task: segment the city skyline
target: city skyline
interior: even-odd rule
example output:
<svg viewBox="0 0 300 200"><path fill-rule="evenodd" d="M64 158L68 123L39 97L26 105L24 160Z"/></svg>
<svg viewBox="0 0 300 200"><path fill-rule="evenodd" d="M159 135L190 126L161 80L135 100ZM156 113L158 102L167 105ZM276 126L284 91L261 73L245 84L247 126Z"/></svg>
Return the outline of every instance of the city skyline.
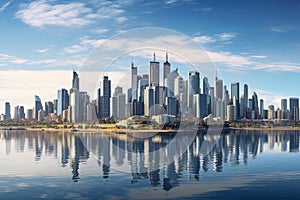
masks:
<svg viewBox="0 0 300 200"><path fill-rule="evenodd" d="M281 97L300 96L297 86L299 67L299 24L298 20L300 7L298 1L262 1L241 2L237 1L223 2L204 1L200 3L196 1L185 1L154 1L150 3L145 1L108 1L104 4L94 1L89 3L82 1L75 2L67 1L29 1L22 3L15 1L5 1L0 3L1 29L2 36L0 40L2 48L0 52L1 79L0 84L6 86L0 88L2 96L0 102L10 101L15 105L21 104L21 98L26 108L32 105L32 96L38 93L44 99L53 99L56 95L55 89L59 87L68 88L69 82L66 77L71 77L69 71L73 69L78 70L91 50L112 35L130 30L130 29L151 26L156 26L168 28L184 33L206 49L205 50L217 67L225 85L229 86L231 82L249 83L249 95L255 90L265 101L265 105L273 104L279 106ZM175 23L172 16L183 12L183 17ZM66 16L62 14L66 12L72 13L75 15ZM284 80L284 84L279 84L277 80ZM24 94L29 94L24 100ZM4 110L3 103L1 103L2 110ZM45 14L50 17L45 19Z"/></svg>
<svg viewBox="0 0 300 200"><path fill-rule="evenodd" d="M73 69L70 91L64 88L57 89L57 99L44 100L44 107L41 99L38 95L34 95L34 108L27 108L26 117L24 106L18 105L14 107L14 115L11 117L11 106L9 102L5 102L5 113L1 116L3 120L12 119L34 119L37 121L45 121L49 122L58 120L63 122L78 123L113 117L118 120L122 120L135 115L146 116L151 118L159 123L171 122L176 118L194 117L196 119L203 119L235 121L241 119L273 119L299 121L299 98L289 97L289 99L281 98L281 106L277 107L273 105L269 105L265 106L264 99L258 97L255 91L249 96L248 84L244 82L243 86L238 82L232 82L230 89L224 84L223 79L220 79L217 74L211 86L207 77L202 75L200 71L188 71L188 78L179 73L177 68L173 69L172 61L169 62L168 52L166 50L165 55L165 61L157 60L154 51L152 60L149 63L149 72L142 70L143 74L139 74L139 70L132 58L131 63L131 75L130 88L124 88L118 85L112 91L112 82L107 75L103 76L102 80L98 86L96 98L91 97L87 92L79 90L80 86L80 75ZM157 118L157 116L166 114L166 116ZM122 92L127 90L127 95Z"/></svg>

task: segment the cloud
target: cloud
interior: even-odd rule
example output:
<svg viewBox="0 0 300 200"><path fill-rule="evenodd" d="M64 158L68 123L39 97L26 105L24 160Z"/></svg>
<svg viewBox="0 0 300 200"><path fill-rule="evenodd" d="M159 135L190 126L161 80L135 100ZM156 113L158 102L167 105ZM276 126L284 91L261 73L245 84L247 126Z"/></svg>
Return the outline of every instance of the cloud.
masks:
<svg viewBox="0 0 300 200"><path fill-rule="evenodd" d="M7 2L0 8L0 13L6 10L6 9L12 2L12 0Z"/></svg>
<svg viewBox="0 0 300 200"><path fill-rule="evenodd" d="M216 40L212 37L204 35L200 35L202 36L197 36L192 39L197 43L202 44L206 44L216 42Z"/></svg>
<svg viewBox="0 0 300 200"><path fill-rule="evenodd" d="M80 2L65 3L57 4L53 4L53 1L38 0L40 1L35 1L28 4L23 4L20 9L15 15L16 18L21 19L25 23L31 26L38 27L52 26L71 27L80 27L89 25L94 24L97 22L103 22L104 20L115 19L119 23L123 23L127 19L122 15L125 11L119 7L121 7L122 3L118 4L109 1L100 3L97 8L89 7L88 4Z"/></svg>
<svg viewBox="0 0 300 200"><path fill-rule="evenodd" d="M249 57L254 58L260 59L267 58L267 56L263 55L253 55Z"/></svg>
<svg viewBox="0 0 300 200"><path fill-rule="evenodd" d="M210 7L209 7L205 7L207 8L202 8L196 10L206 13L208 13L210 12L214 9Z"/></svg>
<svg viewBox="0 0 300 200"><path fill-rule="evenodd" d="M280 26L274 26L276 27L271 27L266 30L268 30L272 32L281 33L286 33L292 30L292 27Z"/></svg>
<svg viewBox="0 0 300 200"><path fill-rule="evenodd" d="M57 60L53 59L49 59L36 61L27 59L21 58L14 56L6 54L0 54L0 64L3 66L7 66L11 64L24 65L29 65L46 64L50 64L55 62Z"/></svg>
<svg viewBox="0 0 300 200"><path fill-rule="evenodd" d="M92 30L92 32L97 34L101 34L105 33L109 31L109 29L103 28L98 28L100 29L96 29Z"/></svg>
<svg viewBox="0 0 300 200"><path fill-rule="evenodd" d="M66 47L63 49L64 53L72 54L76 54L85 52L90 51L94 48L95 48L101 44L101 43L105 41L104 39L89 39L91 38L87 36L79 38L79 44L76 44L69 47Z"/></svg>
<svg viewBox="0 0 300 200"><path fill-rule="evenodd" d="M43 49L33 50L36 52L41 53L45 53L49 51L49 48L45 48Z"/></svg>
<svg viewBox="0 0 300 200"><path fill-rule="evenodd" d="M221 41L228 41L233 39L239 34L235 32L224 32L222 33L214 35Z"/></svg>

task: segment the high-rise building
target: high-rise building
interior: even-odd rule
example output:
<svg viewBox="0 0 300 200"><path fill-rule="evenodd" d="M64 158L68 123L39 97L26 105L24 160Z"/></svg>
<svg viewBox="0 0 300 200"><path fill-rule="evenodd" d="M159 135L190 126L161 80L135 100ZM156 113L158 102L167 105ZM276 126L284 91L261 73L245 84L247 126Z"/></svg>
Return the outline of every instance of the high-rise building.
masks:
<svg viewBox="0 0 300 200"><path fill-rule="evenodd" d="M14 109L14 119L19 119L20 118L19 115L19 106L15 106Z"/></svg>
<svg viewBox="0 0 300 200"><path fill-rule="evenodd" d="M298 113L294 113L296 107L296 111L298 107L299 110L299 98L292 98L292 96L289 100L290 104L290 119L293 120L297 118L296 114Z"/></svg>
<svg viewBox="0 0 300 200"><path fill-rule="evenodd" d="M227 121L231 121L235 120L234 117L234 106L232 105L227 105L227 117L226 119Z"/></svg>
<svg viewBox="0 0 300 200"><path fill-rule="evenodd" d="M126 101L126 95L123 93L119 93L117 97L117 118L119 119L121 119L125 118Z"/></svg>
<svg viewBox="0 0 300 200"><path fill-rule="evenodd" d="M246 84L244 84L244 91L245 105L244 103L245 107L245 111L247 111L248 107L248 97L249 99L248 94L248 85Z"/></svg>
<svg viewBox="0 0 300 200"><path fill-rule="evenodd" d="M215 96L216 100L223 100L223 80L219 79L216 77L215 82Z"/></svg>
<svg viewBox="0 0 300 200"><path fill-rule="evenodd" d="M281 99L281 109L282 111L286 111L287 109L287 99Z"/></svg>
<svg viewBox="0 0 300 200"><path fill-rule="evenodd" d="M210 100L209 95L205 94L196 94L194 95L194 99L195 117L198 119L202 119L208 115L209 113L209 106Z"/></svg>
<svg viewBox="0 0 300 200"><path fill-rule="evenodd" d="M167 97L166 100L167 98L166 104L167 110L167 114L170 115L176 116L177 112L176 113L177 109L176 98L174 97Z"/></svg>
<svg viewBox="0 0 300 200"><path fill-rule="evenodd" d="M97 118L99 119L101 118L100 114L101 116L102 103L101 105L102 99L101 94L101 90L102 89L98 88L97 93L97 99L96 106L97 104L96 108L97 106L96 112L97 114ZM130 94L131 97L131 90L130 93L127 94Z"/></svg>
<svg viewBox="0 0 300 200"><path fill-rule="evenodd" d="M234 106L235 104L234 110L235 108L235 112L233 112L237 114L236 116L238 120L239 118L240 111L239 98L240 97L239 90L239 82L234 82L236 83L231 83L231 100L233 103ZM235 97L235 101L237 102L233 102L234 100L234 96Z"/></svg>
<svg viewBox="0 0 300 200"><path fill-rule="evenodd" d="M87 121L89 122L98 120L97 119L96 108L96 104L94 103L89 103L87 106Z"/></svg>
<svg viewBox="0 0 300 200"><path fill-rule="evenodd" d="M69 95L67 90L63 88L59 90L58 89L57 104L57 114L58 116L62 114L62 111L68 108L69 104Z"/></svg>
<svg viewBox="0 0 300 200"><path fill-rule="evenodd" d="M259 115L262 120L263 119L263 115L264 105L264 100L262 99L260 99Z"/></svg>
<svg viewBox="0 0 300 200"><path fill-rule="evenodd" d="M70 111L69 109L70 121L72 123L78 123L79 121L79 92L76 88L72 88L70 91Z"/></svg>
<svg viewBox="0 0 300 200"><path fill-rule="evenodd" d="M85 92L79 91L79 122L82 122L87 121L87 106L90 102L90 98L88 94L86 93L88 92Z"/></svg>
<svg viewBox="0 0 300 200"><path fill-rule="evenodd" d="M170 74L171 65L168 61L168 54L166 51L166 60L163 64L163 81L162 79L163 83L163 86L165 86L165 80L168 76L169 72Z"/></svg>
<svg viewBox="0 0 300 200"><path fill-rule="evenodd" d="M152 116L154 113L154 89L150 86L149 86L145 89L144 94L144 115L147 116Z"/></svg>
<svg viewBox="0 0 300 200"><path fill-rule="evenodd" d="M53 101L53 113L57 114L57 112L58 108L57 110L58 101L59 100L55 99Z"/></svg>
<svg viewBox="0 0 300 200"><path fill-rule="evenodd" d="M150 62L150 86L154 86L159 85L160 79L159 80L160 75L159 70L160 72L159 67L159 62L156 61L155 53L154 52L153 61Z"/></svg>
<svg viewBox="0 0 300 200"><path fill-rule="evenodd" d="M110 107L111 89L111 82L108 77L109 76L104 76L102 84L102 91L103 91L102 95L100 99L101 104L100 117L103 118L109 118L110 116Z"/></svg>
<svg viewBox="0 0 300 200"><path fill-rule="evenodd" d="M168 74L166 79L165 80L165 84L167 91L167 96L169 97L173 97L174 95L174 84L176 77L178 77L179 76L178 69L177 67L176 69L172 71L172 72Z"/></svg>
<svg viewBox="0 0 300 200"><path fill-rule="evenodd" d="M26 118L29 119L33 119L33 109L27 109Z"/></svg>
<svg viewBox="0 0 300 200"><path fill-rule="evenodd" d="M181 95L184 91L184 81L182 77L181 76L177 76L174 81L174 95L178 100L180 96L180 93Z"/></svg>
<svg viewBox="0 0 300 200"><path fill-rule="evenodd" d="M209 90L210 86L209 85L208 79L209 78L205 77L203 79L203 94L205 94L209 95Z"/></svg>
<svg viewBox="0 0 300 200"><path fill-rule="evenodd" d="M35 119L38 120L38 112L41 110L43 110L43 105L42 107L41 98L40 100L39 96L35 95L34 98L35 96Z"/></svg>
<svg viewBox="0 0 300 200"><path fill-rule="evenodd" d="M72 88L76 88L79 92L79 78L77 72L76 73L73 69L73 75L72 84Z"/></svg>
<svg viewBox="0 0 300 200"><path fill-rule="evenodd" d="M19 114L18 115L20 119L25 119L25 114L24 107L23 106L19 106L18 112Z"/></svg>
<svg viewBox="0 0 300 200"><path fill-rule="evenodd" d="M135 99L136 101L138 97L138 82L137 78L138 80L137 76L138 78L137 71L137 67L133 65L135 64L132 61L131 63L131 90L132 88L131 92L132 92L131 98L132 96L131 101L132 103Z"/></svg>
<svg viewBox="0 0 300 200"><path fill-rule="evenodd" d="M258 97L256 93L257 92L253 92L252 98L253 102L252 101L253 105L253 110L255 114L254 119L258 119L259 113L258 101Z"/></svg>
<svg viewBox="0 0 300 200"><path fill-rule="evenodd" d="M11 103L7 102L5 104L5 120L7 120L11 119L11 109L10 104Z"/></svg>
<svg viewBox="0 0 300 200"><path fill-rule="evenodd" d="M275 117L275 112L274 105L269 105L268 108L268 119L274 119Z"/></svg>
<svg viewBox="0 0 300 200"><path fill-rule="evenodd" d="M191 109L189 110L193 110L193 106L194 96L196 94L200 94L200 76L199 72L195 71L190 71L189 74L189 80L188 85L189 83L188 92L188 107Z"/></svg>
<svg viewBox="0 0 300 200"><path fill-rule="evenodd" d="M287 104L287 99L281 99L281 109L282 113L281 111L282 114L281 119L287 119L291 116L288 115Z"/></svg>

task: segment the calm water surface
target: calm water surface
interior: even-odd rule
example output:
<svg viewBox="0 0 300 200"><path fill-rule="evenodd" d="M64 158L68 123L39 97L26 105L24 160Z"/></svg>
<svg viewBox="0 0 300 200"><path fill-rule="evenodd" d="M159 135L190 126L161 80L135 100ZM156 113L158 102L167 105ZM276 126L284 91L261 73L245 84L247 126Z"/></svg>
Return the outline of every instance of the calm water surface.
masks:
<svg viewBox="0 0 300 200"><path fill-rule="evenodd" d="M222 134L210 151L205 154L201 153L200 149L203 141L213 139L203 135L196 136L192 144L182 151L179 156L173 156L174 163L165 163L165 157L172 154L166 150L149 155L147 152L163 149L175 136L156 136L149 138L137 138L124 135L108 135L96 133L30 132L26 131L0 131L0 199L217 199L247 199L260 198L283 199L300 199L300 172L299 131L232 131L227 134Z"/></svg>

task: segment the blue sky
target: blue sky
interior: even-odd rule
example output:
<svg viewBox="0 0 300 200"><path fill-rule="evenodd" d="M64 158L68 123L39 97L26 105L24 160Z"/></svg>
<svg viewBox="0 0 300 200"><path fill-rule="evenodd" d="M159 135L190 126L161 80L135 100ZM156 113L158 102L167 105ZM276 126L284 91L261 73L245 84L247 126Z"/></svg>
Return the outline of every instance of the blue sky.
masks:
<svg viewBox="0 0 300 200"><path fill-rule="evenodd" d="M82 65L89 53L103 41L112 36L135 28L150 27L161 27L175 30L190 37L207 51L210 57L217 67L226 85L230 87L230 83L238 81L242 84L247 83L251 91L255 90L259 97L266 99L266 105L271 104L279 105L279 98L293 96L300 97L298 86L300 79L300 56L300 1L290 0L257 0L245 1L205 0L195 1L191 0L141 1L122 0L118 1L66 1L46 0L30 1L2 0L0 4L0 73L1 95L0 104L7 100L15 104L24 105L28 107L33 106L33 95L37 92L43 100L53 100L56 96L56 90L61 87L70 88L71 73L67 72ZM44 76L51 76L54 81L50 83L46 83ZM24 99L18 99L20 94Z"/></svg>

